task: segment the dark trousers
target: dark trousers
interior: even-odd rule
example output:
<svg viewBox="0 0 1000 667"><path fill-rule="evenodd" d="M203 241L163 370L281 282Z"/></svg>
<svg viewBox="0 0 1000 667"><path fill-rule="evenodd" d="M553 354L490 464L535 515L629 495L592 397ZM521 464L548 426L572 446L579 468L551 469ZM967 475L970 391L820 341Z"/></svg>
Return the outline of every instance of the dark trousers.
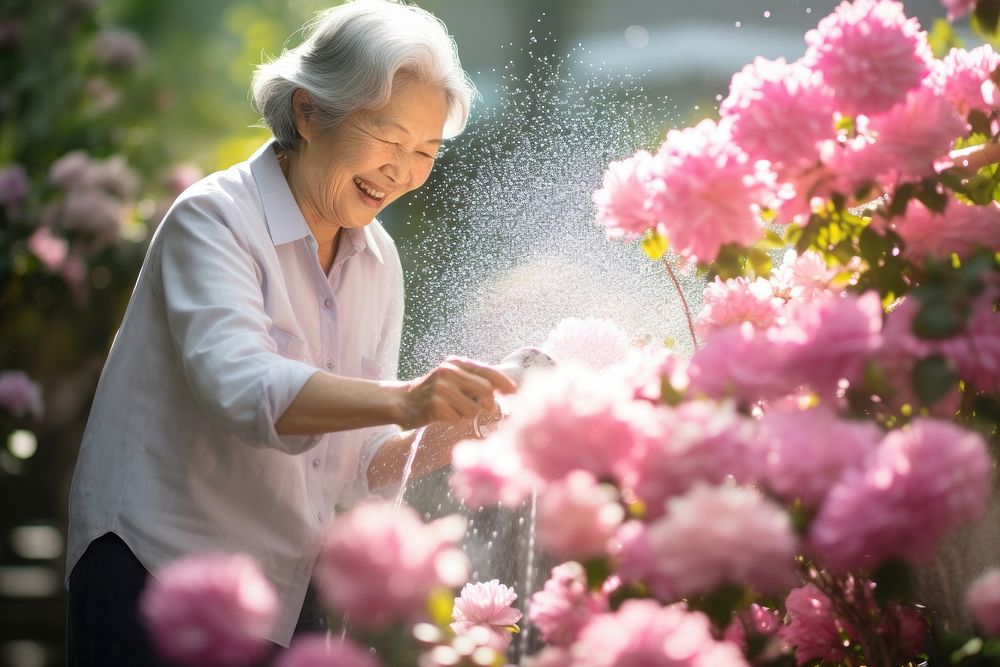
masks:
<svg viewBox="0 0 1000 667"><path fill-rule="evenodd" d="M149 574L124 542L116 534L108 533L91 543L72 571L69 582L68 624L67 633L68 667L175 667L155 654L140 619L138 601ZM326 620L318 605L314 591L310 587L294 634L324 631Z"/></svg>

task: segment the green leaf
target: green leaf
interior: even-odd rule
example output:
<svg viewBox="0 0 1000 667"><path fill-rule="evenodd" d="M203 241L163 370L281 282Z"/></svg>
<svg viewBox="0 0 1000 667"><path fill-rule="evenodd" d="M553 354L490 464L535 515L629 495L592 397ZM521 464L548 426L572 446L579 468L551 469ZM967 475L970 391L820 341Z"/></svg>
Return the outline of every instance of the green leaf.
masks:
<svg viewBox="0 0 1000 667"><path fill-rule="evenodd" d="M935 20L928 34L928 40L932 49L934 56L938 58L942 58L949 53L952 48L962 48L963 44L949 21L940 18Z"/></svg>
<svg viewBox="0 0 1000 667"><path fill-rule="evenodd" d="M890 219L904 214L909 202L917 193L918 186L913 183L905 183L898 186L893 194L888 209L888 216Z"/></svg>
<svg viewBox="0 0 1000 667"><path fill-rule="evenodd" d="M772 230L766 230L764 238L757 245L757 247L769 250L780 250L786 248L788 245L784 239Z"/></svg>
<svg viewBox="0 0 1000 667"><path fill-rule="evenodd" d="M933 340L940 340L949 338L957 334L961 328L962 322L954 310L945 301L934 301L924 303L915 316L912 325L913 330L919 338Z"/></svg>
<svg viewBox="0 0 1000 667"><path fill-rule="evenodd" d="M913 387L917 396L923 405L931 406L947 395L957 385L958 377L952 365L947 358L942 355L936 354L921 359L915 364L912 376Z"/></svg>
<svg viewBox="0 0 1000 667"><path fill-rule="evenodd" d="M609 603L611 610L616 610L626 601L632 599L642 599L648 597L648 589L642 584L634 581L633 583L623 584L614 589L609 596Z"/></svg>
<svg viewBox="0 0 1000 667"><path fill-rule="evenodd" d="M948 202L948 196L943 192L938 190L933 183L929 183L922 186L916 194L917 199L932 212L939 213L943 212Z"/></svg>
<svg viewBox="0 0 1000 667"><path fill-rule="evenodd" d="M856 133L856 125L854 117L848 116L842 116L836 121L835 128L836 133L843 133L852 136Z"/></svg>
<svg viewBox="0 0 1000 667"><path fill-rule="evenodd" d="M713 267L717 275L724 280L738 277L743 275L744 261L743 248L735 244L730 243L721 246L718 255L713 263Z"/></svg>
<svg viewBox="0 0 1000 667"><path fill-rule="evenodd" d="M659 261L667 251L669 244L667 237L655 229L651 229L646 232L642 238L642 247L647 256L655 261Z"/></svg>
<svg viewBox="0 0 1000 667"><path fill-rule="evenodd" d="M611 565L606 558L596 558L583 563L584 569L587 577L588 587L592 590L599 590L605 582L613 573Z"/></svg>
<svg viewBox="0 0 1000 667"><path fill-rule="evenodd" d="M872 575L872 580L876 583L875 592L876 600L883 605L888 602L908 599L913 586L913 577L911 569L903 560L891 559L875 569Z"/></svg>
<svg viewBox="0 0 1000 667"><path fill-rule="evenodd" d="M703 596L694 596L688 599L688 605L691 609L701 611L707 615L715 627L722 630L728 626L734 613L743 610L751 601L749 592L745 587L732 584L726 584Z"/></svg>
<svg viewBox="0 0 1000 667"><path fill-rule="evenodd" d="M978 0L972 15L972 24L975 29L983 34L988 38L993 38L997 36L998 22L1000 22L1000 0Z"/></svg>
<svg viewBox="0 0 1000 667"><path fill-rule="evenodd" d="M757 277L768 278L770 277L773 265L771 257L765 250L755 247L750 249L747 256L748 262Z"/></svg>
<svg viewBox="0 0 1000 667"><path fill-rule="evenodd" d="M988 137L992 134L991 129L991 121L989 116L980 109L974 109L969 112L967 119L972 129L973 136L984 136Z"/></svg>

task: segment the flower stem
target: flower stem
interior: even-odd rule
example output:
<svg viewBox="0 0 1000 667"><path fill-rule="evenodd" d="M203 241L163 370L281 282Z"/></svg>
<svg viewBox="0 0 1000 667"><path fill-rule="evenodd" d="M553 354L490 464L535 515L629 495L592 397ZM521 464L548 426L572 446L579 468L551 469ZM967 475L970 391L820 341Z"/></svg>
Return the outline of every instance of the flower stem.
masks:
<svg viewBox="0 0 1000 667"><path fill-rule="evenodd" d="M678 294L682 304L694 350L697 350L699 346L693 323L691 311L680 283L672 266L666 254L663 255L662 262Z"/></svg>

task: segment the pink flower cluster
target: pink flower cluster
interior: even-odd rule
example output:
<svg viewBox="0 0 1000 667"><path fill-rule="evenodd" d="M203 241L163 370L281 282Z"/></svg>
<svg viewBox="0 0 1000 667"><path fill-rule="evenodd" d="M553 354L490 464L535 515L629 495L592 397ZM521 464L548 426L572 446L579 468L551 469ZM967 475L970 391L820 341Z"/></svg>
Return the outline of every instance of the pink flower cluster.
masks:
<svg viewBox="0 0 1000 667"><path fill-rule="evenodd" d="M1000 568L991 568L975 579L967 591L967 606L970 615L980 630L990 637L1000 636Z"/></svg>
<svg viewBox="0 0 1000 667"><path fill-rule="evenodd" d="M295 639L288 650L281 653L275 663L274 667L381 667L382 663L367 649L344 637L329 637L321 635L312 635Z"/></svg>
<svg viewBox="0 0 1000 667"><path fill-rule="evenodd" d="M11 371L0 372L0 407L15 418L30 416L36 420L43 418L44 406L40 388L24 371Z"/></svg>
<svg viewBox="0 0 1000 667"><path fill-rule="evenodd" d="M510 402L510 416L495 436L508 439L529 474L547 482L557 482L576 469L588 471L598 479L625 477L638 453L659 436L656 408L645 402L630 400L631 388L623 382L615 382L606 377L604 382L596 382L593 373L577 366L570 365L531 375Z"/></svg>
<svg viewBox="0 0 1000 667"><path fill-rule="evenodd" d="M872 291L861 296L831 294L811 301L795 301L786 304L783 321L760 332L747 323L718 330L693 357L688 371L692 388L697 392L716 398L729 396L749 402L787 395L800 385L808 385L822 395L832 395L843 380L857 380L865 362L881 348L882 309L880 297Z"/></svg>
<svg viewBox="0 0 1000 667"><path fill-rule="evenodd" d="M602 593L590 591L583 567L578 562L570 561L553 568L551 575L544 585L543 589L534 593L530 600L528 616L533 625L538 628L543 639L549 644L555 646L570 646L577 638L580 631L595 615L609 611L607 596Z"/></svg>
<svg viewBox="0 0 1000 667"><path fill-rule="evenodd" d="M664 427L664 434L648 447L641 450L623 483L645 504L647 517L658 518L664 513L667 501L674 496L682 495L698 482L720 483L730 477L740 483L751 483L758 478L760 454L755 429L751 421L737 413L732 404L706 401L687 401L674 409L660 408L660 413Z"/></svg>
<svg viewBox="0 0 1000 667"><path fill-rule="evenodd" d="M168 565L151 578L140 600L140 610L154 645L164 657L183 664L201 667L235 667L255 662L269 652L267 638L276 623L279 607L277 595L271 583L264 577L255 561L244 555L221 555L190 556Z"/></svg>
<svg viewBox="0 0 1000 667"><path fill-rule="evenodd" d="M808 48L805 59L813 69L820 73L825 84L831 88L842 112L848 114L875 114L887 111L919 85L930 71L932 56L927 40L916 19L905 17L903 3L892 0L857 0L843 2L829 15L820 21L816 29L806 33Z"/></svg>
<svg viewBox="0 0 1000 667"><path fill-rule="evenodd" d="M349 614L352 624L369 629L379 629L395 621L419 618L425 611L429 596L435 588L457 586L464 582L468 572L468 559L454 545L464 534L464 521L451 516L425 525L416 513L407 507L395 508L388 504L373 504L359 506L334 522L326 537L314 572L324 604L330 609Z"/></svg>
<svg viewBox="0 0 1000 667"><path fill-rule="evenodd" d="M509 440L503 433L498 436L495 432L483 440L466 440L459 443L452 451L452 472L450 476L450 485L453 493L467 508L476 509L499 503L515 508L530 494L534 485L534 478L525 472L520 458L510 445Z"/></svg>
<svg viewBox="0 0 1000 667"><path fill-rule="evenodd" d="M882 432L873 421L845 421L827 407L820 406L813 409L793 412L773 412L765 414L760 425L760 433L766 452L764 480L769 489L787 501L799 500L810 506L818 506L830 490L848 471L861 467L881 440Z"/></svg>
<svg viewBox="0 0 1000 667"><path fill-rule="evenodd" d="M748 667L747 663L738 647L731 643L714 639L709 619L699 612L690 612L678 606L662 607L652 600L630 600L625 602L617 612L597 615L583 629L578 640L571 650L572 664L578 667L633 667L641 665L656 665L660 667Z"/></svg>
<svg viewBox="0 0 1000 667"><path fill-rule="evenodd" d="M704 289L703 304L695 319L695 328L701 336L730 325L748 322L758 328L765 329L775 323L785 302L775 296L771 283L761 277L754 280L743 277L728 279L724 281L718 277Z"/></svg>
<svg viewBox="0 0 1000 667"><path fill-rule="evenodd" d="M611 485L599 484L593 475L583 470L571 471L563 480L550 483L539 501L537 524L537 534L540 545L558 557L584 559L600 556L606 552L608 542L614 535L625 517L616 489Z"/></svg>
<svg viewBox="0 0 1000 667"><path fill-rule="evenodd" d="M789 622L778 631L782 640L795 649L797 664L801 666L818 659L835 664L842 662L846 656L841 634L844 629L843 623L838 617L828 596L811 583L802 587L793 589L788 595L785 602Z"/></svg>
<svg viewBox="0 0 1000 667"><path fill-rule="evenodd" d="M781 169L803 169L814 165L819 159L818 143L834 137L834 101L828 89L823 87L819 72L811 69L801 62L788 63L782 58L772 62L760 57L732 77L729 95L720 105L720 115L732 120L732 139L746 151L751 160L764 160L777 164ZM789 123L789 118L795 118L795 123Z"/></svg>
<svg viewBox="0 0 1000 667"><path fill-rule="evenodd" d="M668 500L666 515L647 525L629 522L620 533L619 573L624 581L642 581L660 598L668 601L711 592L723 584L748 585L759 592L770 593L784 590L795 581L794 558L798 544L787 512L754 489L730 485L712 486L697 484L688 494Z"/></svg>
<svg viewBox="0 0 1000 667"><path fill-rule="evenodd" d="M913 262L921 262L928 256L947 258L953 252L963 257L980 248L990 249L1000 247L1000 207L995 202L984 206L966 204L956 199L951 199L942 213L934 213L917 201L910 202L903 216L892 219L892 227L905 242L904 254Z"/></svg>
<svg viewBox="0 0 1000 667"><path fill-rule="evenodd" d="M715 260L722 244L753 245L764 233L758 214L769 210L780 223L804 223L822 201L838 193L851 199L874 186L891 190L902 179L917 179L936 174L957 139L970 132L966 116L971 109L989 112L1000 99L990 77L1000 58L989 46L970 51L956 50L941 62L932 57L926 34L897 0L846 0L806 35L807 53L798 61L757 59L732 77L729 94L720 106L720 122L706 120L693 127L670 131L655 156L645 151L609 166L603 186L595 195L598 221L612 238L634 239L653 227L666 236L678 254L704 262Z"/></svg>
<svg viewBox="0 0 1000 667"><path fill-rule="evenodd" d="M15 218L20 212L29 192L29 182L24 168L20 165L14 164L0 169L0 205L5 211L8 218Z"/></svg>
<svg viewBox="0 0 1000 667"><path fill-rule="evenodd" d="M863 469L850 471L832 488L810 528L809 541L811 550L831 569L842 571L858 568L873 568L894 556L918 562L927 559L944 533L962 522L976 519L984 510L990 486L992 463L986 444L979 434L963 429L947 421L924 418L916 420L904 429L890 432L872 454Z"/></svg>
<svg viewBox="0 0 1000 667"><path fill-rule="evenodd" d="M512 640L512 630L521 618L521 612L512 606L517 597L514 590L495 579L484 583L466 583L459 596L455 600L451 628L458 635L476 638L481 635L484 639L480 643L498 651L505 650Z"/></svg>

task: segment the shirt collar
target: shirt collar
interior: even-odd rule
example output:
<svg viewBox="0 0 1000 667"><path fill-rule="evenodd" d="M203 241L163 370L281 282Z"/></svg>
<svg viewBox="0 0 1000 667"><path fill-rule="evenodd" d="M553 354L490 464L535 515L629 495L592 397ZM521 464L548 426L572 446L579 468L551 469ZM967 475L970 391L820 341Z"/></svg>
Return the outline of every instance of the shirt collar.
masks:
<svg viewBox="0 0 1000 667"><path fill-rule="evenodd" d="M311 236L311 232L291 192L280 166L274 149L275 141L271 139L258 149L249 160L250 168L256 182L263 206L265 218L274 245L280 245ZM380 263L385 263L370 224L360 229L344 229L357 252L368 249Z"/></svg>

